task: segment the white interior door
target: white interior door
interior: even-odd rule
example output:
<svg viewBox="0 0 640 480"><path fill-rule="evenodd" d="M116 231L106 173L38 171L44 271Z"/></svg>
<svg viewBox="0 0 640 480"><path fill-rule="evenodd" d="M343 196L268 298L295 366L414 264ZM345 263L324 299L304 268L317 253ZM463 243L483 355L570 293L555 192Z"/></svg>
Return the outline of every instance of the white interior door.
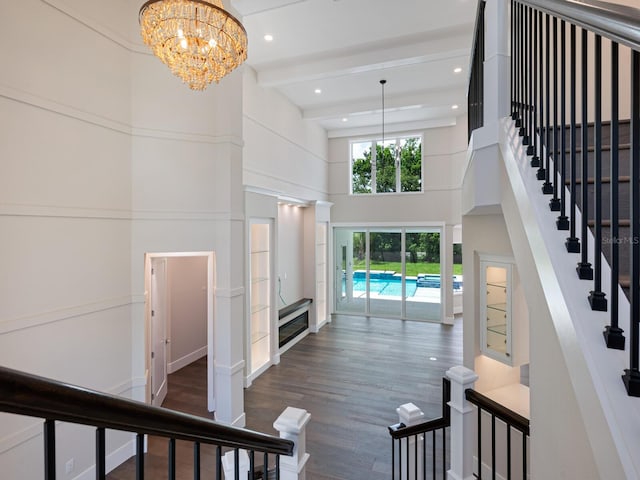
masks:
<svg viewBox="0 0 640 480"><path fill-rule="evenodd" d="M167 345L168 341L167 328L167 315L166 308L167 302L166 298L167 292L167 262L166 258L152 258L151 285L151 337L152 341L151 364L151 373L152 405L161 405L167 393Z"/></svg>

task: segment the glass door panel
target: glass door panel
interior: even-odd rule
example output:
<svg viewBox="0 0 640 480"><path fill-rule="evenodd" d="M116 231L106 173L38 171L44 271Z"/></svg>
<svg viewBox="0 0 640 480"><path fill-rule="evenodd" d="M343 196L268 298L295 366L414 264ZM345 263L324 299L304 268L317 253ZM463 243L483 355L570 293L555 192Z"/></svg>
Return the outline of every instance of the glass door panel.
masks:
<svg viewBox="0 0 640 480"><path fill-rule="evenodd" d="M406 292L405 319L439 321L441 317L441 288L440 265L440 233L423 229L406 231L406 279L407 287Z"/></svg>
<svg viewBox="0 0 640 480"><path fill-rule="evenodd" d="M404 285L403 281L402 242L402 234L400 230L386 230L384 231L371 231L369 235L369 268L368 283L370 312L372 315L397 317L402 315L402 302Z"/></svg>
<svg viewBox="0 0 640 480"><path fill-rule="evenodd" d="M366 307L367 293L366 289L367 253L367 236L366 231L347 228L336 228L334 240L335 252L335 277L334 282L335 288L336 312L343 313L354 313L361 314L366 313Z"/></svg>

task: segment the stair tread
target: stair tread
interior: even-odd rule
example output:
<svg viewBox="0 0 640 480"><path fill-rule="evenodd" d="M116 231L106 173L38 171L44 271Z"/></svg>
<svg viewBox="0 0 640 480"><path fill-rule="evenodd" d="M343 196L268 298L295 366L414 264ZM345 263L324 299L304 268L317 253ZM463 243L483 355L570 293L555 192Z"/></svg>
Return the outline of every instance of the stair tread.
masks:
<svg viewBox="0 0 640 480"><path fill-rule="evenodd" d="M629 227L630 225L630 219L619 219L618 224L618 226L625 227ZM603 219L600 224L604 227L610 227L612 222L608 219ZM587 222L589 227L593 227L595 224L595 220L591 219Z"/></svg>
<svg viewBox="0 0 640 480"><path fill-rule="evenodd" d="M623 175L618 177L618 183L630 183L630 176ZM602 178L602 182L607 184L611 183L611 176L606 176ZM588 177L587 182L589 184L595 184L595 177ZM582 184L582 179L580 178L576 178L576 184ZM568 180L565 180L565 185L570 185L572 181Z"/></svg>

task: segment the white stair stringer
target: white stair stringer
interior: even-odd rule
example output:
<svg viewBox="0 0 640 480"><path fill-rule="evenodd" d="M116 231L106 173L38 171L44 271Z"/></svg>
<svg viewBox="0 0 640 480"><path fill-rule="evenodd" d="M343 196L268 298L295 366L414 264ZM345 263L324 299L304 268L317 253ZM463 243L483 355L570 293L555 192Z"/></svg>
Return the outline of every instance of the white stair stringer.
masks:
<svg viewBox="0 0 640 480"><path fill-rule="evenodd" d="M591 310L588 300L589 291L593 289L593 281L579 280L575 271L581 255L567 253L564 243L570 232L556 230L557 212L551 212L548 205L551 196L542 194L540 181L536 180L536 170L532 168L512 119L506 118L501 121L499 132L501 191L501 205L519 272L525 289L530 318L532 466L532 478L544 478L534 473L539 469L545 470L545 458L537 458L536 451L553 451L553 415L559 415L556 428L572 424L572 404L577 406L599 475L590 478L640 479L640 456L636 454L640 439L640 398L628 397L621 376L629 364L629 304L621 289L616 292L619 298L620 326L627 337L627 349L623 351L607 349L602 333L609 320L609 312L596 312ZM610 269L603 257L602 266L602 288L610 299ZM558 345L557 372L551 372L554 348ZM549 438L536 438L536 424L541 428ZM551 404L560 411L554 413L540 409ZM592 235L589 242L589 261L593 263ZM580 218L577 214L576 233L580 235ZM563 388L570 388L573 394L562 396ZM554 478L579 478L561 475L556 471ZM542 392L555 397L547 400L540 396ZM570 440L570 432L556 431L558 435L566 434ZM576 445L583 439L575 438Z"/></svg>

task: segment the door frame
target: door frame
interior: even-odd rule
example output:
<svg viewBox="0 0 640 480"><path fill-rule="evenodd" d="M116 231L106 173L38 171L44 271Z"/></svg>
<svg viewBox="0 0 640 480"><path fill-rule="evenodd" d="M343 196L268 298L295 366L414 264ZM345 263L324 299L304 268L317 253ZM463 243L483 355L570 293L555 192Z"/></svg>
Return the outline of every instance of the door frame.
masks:
<svg viewBox="0 0 640 480"><path fill-rule="evenodd" d="M144 260L144 281L145 293L144 297L145 335L145 376L146 380L145 399L146 403L151 403L151 355L152 349L151 326L151 270L153 258L184 257L207 257L207 407L210 412L215 411L215 358L214 341L216 337L215 326L215 251L195 251L193 252L163 252L145 253Z"/></svg>

